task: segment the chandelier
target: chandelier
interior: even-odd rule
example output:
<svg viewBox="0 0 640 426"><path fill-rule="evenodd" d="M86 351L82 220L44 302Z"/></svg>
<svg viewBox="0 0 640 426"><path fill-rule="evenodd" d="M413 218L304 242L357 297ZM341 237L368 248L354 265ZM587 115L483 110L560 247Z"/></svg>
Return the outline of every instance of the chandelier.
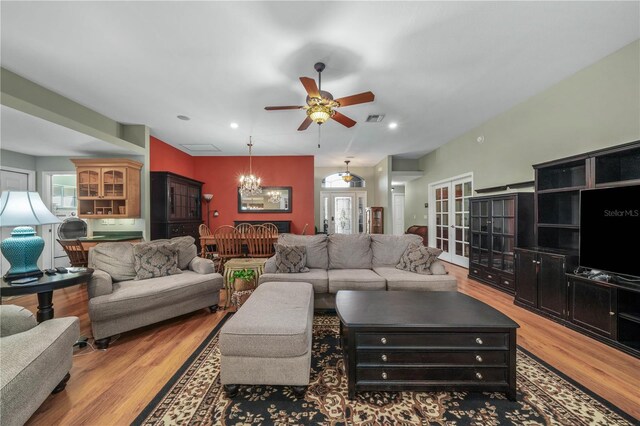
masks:
<svg viewBox="0 0 640 426"><path fill-rule="evenodd" d="M353 177L349 171L348 167L350 162L350 160L345 160L346 165L347 169L342 175L342 177L343 181L348 182L352 182L350 181L354 178Z"/></svg>
<svg viewBox="0 0 640 426"><path fill-rule="evenodd" d="M271 203L277 204L280 203L282 197L280 191L275 190L273 191L266 192L269 197L268 201Z"/></svg>
<svg viewBox="0 0 640 426"><path fill-rule="evenodd" d="M249 162L250 166L249 175L242 175L240 178L240 184L239 193L243 196L250 196L257 195L262 193L262 189L260 185L260 178L256 177L252 172L252 147L253 145L250 136L250 142L247 144L249 148Z"/></svg>

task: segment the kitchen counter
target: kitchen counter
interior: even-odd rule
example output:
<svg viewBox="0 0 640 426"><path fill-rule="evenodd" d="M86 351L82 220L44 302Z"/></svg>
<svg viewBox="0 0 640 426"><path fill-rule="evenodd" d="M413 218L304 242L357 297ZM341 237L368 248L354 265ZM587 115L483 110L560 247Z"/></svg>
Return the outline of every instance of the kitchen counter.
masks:
<svg viewBox="0 0 640 426"><path fill-rule="evenodd" d="M143 241L142 232L137 231L125 232L119 232L115 231L113 232L94 232L93 236L89 237L82 237L78 239L86 250L87 250L99 243L112 242L121 242L125 241L132 242L139 242Z"/></svg>

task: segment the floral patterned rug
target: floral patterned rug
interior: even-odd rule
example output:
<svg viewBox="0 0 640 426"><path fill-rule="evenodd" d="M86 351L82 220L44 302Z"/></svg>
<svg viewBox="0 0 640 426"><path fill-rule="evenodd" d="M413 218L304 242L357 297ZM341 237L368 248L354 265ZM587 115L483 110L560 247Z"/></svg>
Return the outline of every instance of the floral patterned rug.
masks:
<svg viewBox="0 0 640 426"><path fill-rule="evenodd" d="M134 421L133 425L236 425L240 424L291 425L507 425L637 425L634 419L558 372L521 348L517 351L517 402L508 401L503 393L455 392L361 392L354 401L347 398L347 382L343 372L342 352L338 346L339 321L335 315L316 315L314 319L311 381L304 399L296 399L288 386L241 386L239 394L232 400L226 397L218 379L219 373L218 333L228 314L160 392Z"/></svg>

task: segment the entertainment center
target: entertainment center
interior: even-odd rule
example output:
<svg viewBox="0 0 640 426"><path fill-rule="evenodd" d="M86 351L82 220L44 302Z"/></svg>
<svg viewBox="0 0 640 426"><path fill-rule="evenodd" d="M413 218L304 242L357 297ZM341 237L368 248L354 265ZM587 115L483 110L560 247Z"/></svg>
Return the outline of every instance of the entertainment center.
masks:
<svg viewBox="0 0 640 426"><path fill-rule="evenodd" d="M515 248L515 304L521 306L640 358L640 258L636 251L626 251L619 243L626 238L637 240L640 235L640 140L631 143L535 165L534 222L535 246Z"/></svg>

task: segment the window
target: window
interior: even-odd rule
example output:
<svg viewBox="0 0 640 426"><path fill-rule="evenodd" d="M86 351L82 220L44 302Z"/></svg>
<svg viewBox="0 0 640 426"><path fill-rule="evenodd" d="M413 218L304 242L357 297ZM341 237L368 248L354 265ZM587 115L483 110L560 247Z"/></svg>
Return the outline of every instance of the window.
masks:
<svg viewBox="0 0 640 426"><path fill-rule="evenodd" d="M329 175L322 180L322 188L365 188L365 180L361 177L352 173L351 172L352 180L349 182L344 181L343 177L341 177L345 174L341 172Z"/></svg>

